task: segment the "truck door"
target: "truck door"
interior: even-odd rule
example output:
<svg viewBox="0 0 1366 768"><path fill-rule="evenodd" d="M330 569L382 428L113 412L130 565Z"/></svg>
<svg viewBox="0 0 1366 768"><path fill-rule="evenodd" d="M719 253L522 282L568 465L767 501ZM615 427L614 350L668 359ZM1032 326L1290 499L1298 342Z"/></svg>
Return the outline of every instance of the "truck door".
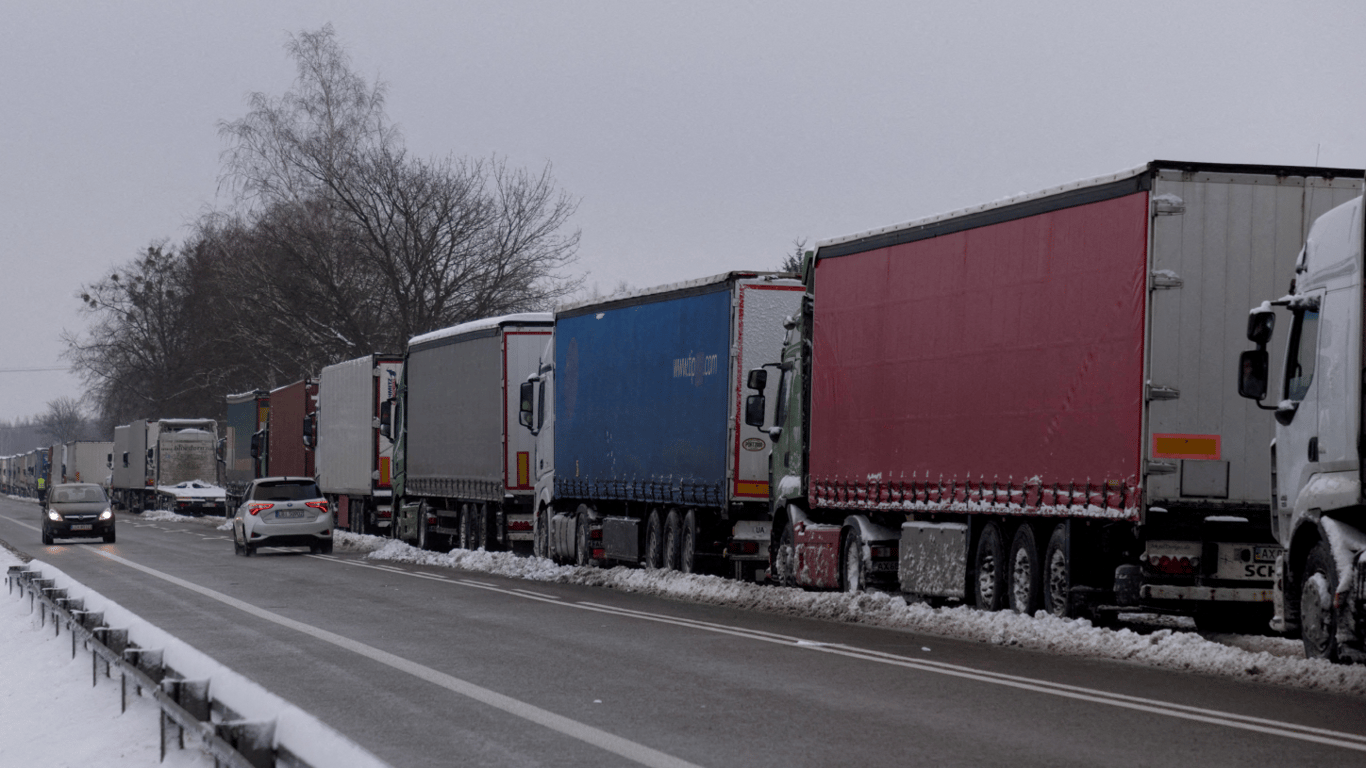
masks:
<svg viewBox="0 0 1366 768"><path fill-rule="evenodd" d="M1292 321L1281 385L1281 403L1277 410L1276 487L1273 491L1279 509L1289 512L1294 509L1301 490L1319 469L1320 443L1320 376L1316 376L1319 363L1320 318L1323 312L1324 291L1315 291L1293 308Z"/></svg>
<svg viewBox="0 0 1366 768"><path fill-rule="evenodd" d="M554 422L553 413L554 391L554 370L549 366L544 366L534 389L534 399L533 427L536 431L535 460L534 477L538 480L554 472Z"/></svg>

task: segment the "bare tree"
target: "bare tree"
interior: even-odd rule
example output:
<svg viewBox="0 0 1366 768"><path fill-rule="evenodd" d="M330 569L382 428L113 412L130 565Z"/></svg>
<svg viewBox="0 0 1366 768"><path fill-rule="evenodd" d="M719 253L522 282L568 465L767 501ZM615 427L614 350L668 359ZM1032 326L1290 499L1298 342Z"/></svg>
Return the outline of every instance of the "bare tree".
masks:
<svg viewBox="0 0 1366 768"><path fill-rule="evenodd" d="M84 437L89 430L83 408L77 399L65 396L47 402L47 411L38 418L40 433L55 443L68 443Z"/></svg>

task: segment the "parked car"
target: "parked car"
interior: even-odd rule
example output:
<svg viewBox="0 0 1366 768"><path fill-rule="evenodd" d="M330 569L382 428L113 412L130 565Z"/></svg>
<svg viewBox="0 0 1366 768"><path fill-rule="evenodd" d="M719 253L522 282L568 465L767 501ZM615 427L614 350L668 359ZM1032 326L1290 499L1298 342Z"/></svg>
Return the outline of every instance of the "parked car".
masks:
<svg viewBox="0 0 1366 768"><path fill-rule="evenodd" d="M100 485L92 483L56 484L50 488L43 506L42 543L51 546L56 538L89 538L102 537L107 544L116 541L115 520L108 498Z"/></svg>
<svg viewBox="0 0 1366 768"><path fill-rule="evenodd" d="M334 525L333 514L317 483L310 477L268 477L252 480L233 519L233 539L235 553L250 556L261 546L306 546L314 553L331 553L333 546L332 532Z"/></svg>

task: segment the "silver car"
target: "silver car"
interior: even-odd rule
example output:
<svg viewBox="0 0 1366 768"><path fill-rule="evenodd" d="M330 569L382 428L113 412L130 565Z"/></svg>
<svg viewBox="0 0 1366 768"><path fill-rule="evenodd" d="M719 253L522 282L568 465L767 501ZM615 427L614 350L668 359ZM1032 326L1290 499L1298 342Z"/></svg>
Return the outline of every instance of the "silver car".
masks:
<svg viewBox="0 0 1366 768"><path fill-rule="evenodd" d="M250 557L259 546L307 546L311 552L326 554L332 552L334 519L329 504L312 478L300 477L270 477L253 480L232 520L234 552Z"/></svg>
<svg viewBox="0 0 1366 768"><path fill-rule="evenodd" d="M51 546L56 538L87 538L102 537L106 543L114 543L116 539L114 514L102 487L92 483L70 483L53 485L48 491L42 507L42 543Z"/></svg>

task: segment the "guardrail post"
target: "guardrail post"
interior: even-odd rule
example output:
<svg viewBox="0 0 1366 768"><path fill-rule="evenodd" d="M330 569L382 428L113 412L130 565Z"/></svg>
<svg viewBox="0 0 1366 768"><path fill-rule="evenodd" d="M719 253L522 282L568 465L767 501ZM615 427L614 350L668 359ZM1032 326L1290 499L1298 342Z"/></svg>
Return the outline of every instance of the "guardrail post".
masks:
<svg viewBox="0 0 1366 768"><path fill-rule="evenodd" d="M210 715L209 680L163 680L161 686L168 696L190 715L200 721L209 721ZM184 749L184 728L178 726L179 749Z"/></svg>
<svg viewBox="0 0 1366 768"><path fill-rule="evenodd" d="M275 721L234 721L216 724L215 729L218 735L238 752L255 768L275 768L275 756L273 746Z"/></svg>
<svg viewBox="0 0 1366 768"><path fill-rule="evenodd" d="M123 653L125 659L137 669L141 671L158 684L165 678L165 672L163 658L163 651L159 649L128 648ZM141 686L139 685L136 689L141 696Z"/></svg>

